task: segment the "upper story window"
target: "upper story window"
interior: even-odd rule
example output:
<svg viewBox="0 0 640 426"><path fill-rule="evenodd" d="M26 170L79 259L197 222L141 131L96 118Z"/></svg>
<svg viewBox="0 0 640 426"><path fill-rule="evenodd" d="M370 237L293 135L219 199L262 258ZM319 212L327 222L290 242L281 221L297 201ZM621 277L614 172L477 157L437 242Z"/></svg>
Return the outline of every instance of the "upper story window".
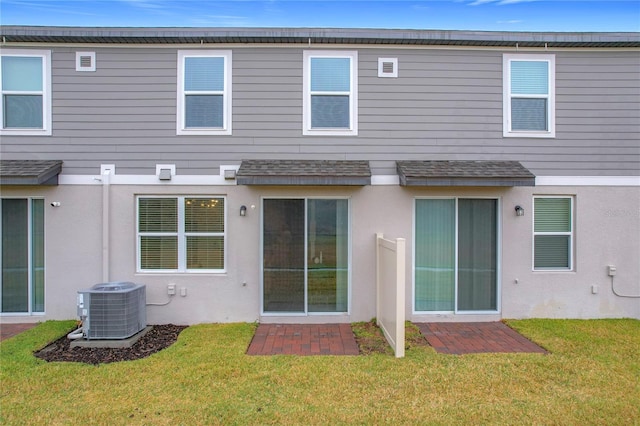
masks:
<svg viewBox="0 0 640 426"><path fill-rule="evenodd" d="M304 94L303 109L303 135L357 135L358 130L357 115L357 66L358 60L356 51L305 51L303 71L304 78L303 89Z"/></svg>
<svg viewBox="0 0 640 426"><path fill-rule="evenodd" d="M0 110L1 120L0 135L51 135L51 66L50 62L51 52L43 50L21 50L3 49L0 59L0 86L2 99L0 103Z"/></svg>
<svg viewBox="0 0 640 426"><path fill-rule="evenodd" d="M508 137L555 137L555 55L504 54L503 59L504 105L504 123L503 136Z"/></svg>
<svg viewBox="0 0 640 426"><path fill-rule="evenodd" d="M196 50L184 50L178 52L177 135L231 135L232 80L232 51Z"/></svg>

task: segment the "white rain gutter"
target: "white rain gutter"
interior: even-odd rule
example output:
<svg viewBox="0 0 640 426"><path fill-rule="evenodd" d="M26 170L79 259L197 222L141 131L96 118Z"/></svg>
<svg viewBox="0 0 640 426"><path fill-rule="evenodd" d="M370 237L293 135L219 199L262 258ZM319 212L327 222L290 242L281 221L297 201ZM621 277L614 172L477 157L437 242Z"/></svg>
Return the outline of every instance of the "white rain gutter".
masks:
<svg viewBox="0 0 640 426"><path fill-rule="evenodd" d="M109 258L110 250L109 242L110 240L110 181L112 170L108 168L104 168L101 176L102 184L102 282L109 282L110 256Z"/></svg>

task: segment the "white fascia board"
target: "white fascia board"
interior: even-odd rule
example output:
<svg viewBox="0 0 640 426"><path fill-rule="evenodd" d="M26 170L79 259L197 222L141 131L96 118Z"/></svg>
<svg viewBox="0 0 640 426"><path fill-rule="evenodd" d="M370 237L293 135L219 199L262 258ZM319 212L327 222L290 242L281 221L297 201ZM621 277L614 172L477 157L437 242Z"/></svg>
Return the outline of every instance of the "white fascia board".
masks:
<svg viewBox="0 0 640 426"><path fill-rule="evenodd" d="M538 176L535 178L536 186L640 186L640 176Z"/></svg>
<svg viewBox="0 0 640 426"><path fill-rule="evenodd" d="M224 169L239 169L237 165L230 166L220 166L221 175L173 175L171 181L159 181L157 175L111 175L111 184L122 185L223 185L232 186L236 185L236 180L224 179ZM536 181L536 186L640 186L640 176L537 176ZM101 175L70 175L60 174L59 179L59 185L96 185L101 184ZM399 177L395 175L371 175L371 186L388 185L386 186L399 185Z"/></svg>
<svg viewBox="0 0 640 426"><path fill-rule="evenodd" d="M371 184L372 186L383 185L399 185L399 176L397 175L372 175L371 178Z"/></svg>
<svg viewBox="0 0 640 426"><path fill-rule="evenodd" d="M236 180L225 180L224 176L216 175L174 175L170 181L160 181L157 175L110 175L110 185L162 185L166 186L173 185L191 185L195 186L202 185L215 185L236 186ZM59 175L59 185L98 185L102 184L102 177L98 175Z"/></svg>

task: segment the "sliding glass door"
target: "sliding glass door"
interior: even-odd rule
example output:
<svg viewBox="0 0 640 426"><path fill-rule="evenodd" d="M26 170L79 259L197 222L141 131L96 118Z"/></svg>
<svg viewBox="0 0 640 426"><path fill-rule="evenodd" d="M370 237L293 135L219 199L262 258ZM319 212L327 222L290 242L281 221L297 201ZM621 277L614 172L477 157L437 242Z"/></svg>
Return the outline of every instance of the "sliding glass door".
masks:
<svg viewBox="0 0 640 426"><path fill-rule="evenodd" d="M455 200L451 199L416 200L415 291L415 311L453 311L455 304L455 211Z"/></svg>
<svg viewBox="0 0 640 426"><path fill-rule="evenodd" d="M349 274L348 237L348 201L344 199L265 199L263 203L263 312L268 313L333 313L348 312L348 280Z"/></svg>
<svg viewBox="0 0 640 426"><path fill-rule="evenodd" d="M264 200L263 221L263 274L264 312L304 312L305 306L305 200L285 199Z"/></svg>
<svg viewBox="0 0 640 426"><path fill-rule="evenodd" d="M497 230L497 199L455 199L416 199L415 222L415 244L414 307L416 312L485 311L496 311L498 307L497 279L498 259Z"/></svg>
<svg viewBox="0 0 640 426"><path fill-rule="evenodd" d="M1 230L1 242L0 307L2 313L37 313L44 312L44 201L40 199L20 199L2 198L0 202Z"/></svg>

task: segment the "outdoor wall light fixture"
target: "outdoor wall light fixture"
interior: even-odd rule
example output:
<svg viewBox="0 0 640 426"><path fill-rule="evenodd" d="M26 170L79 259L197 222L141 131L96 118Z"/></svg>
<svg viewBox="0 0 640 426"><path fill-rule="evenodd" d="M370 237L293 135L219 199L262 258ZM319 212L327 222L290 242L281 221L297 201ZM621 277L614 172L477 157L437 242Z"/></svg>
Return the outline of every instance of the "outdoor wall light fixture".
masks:
<svg viewBox="0 0 640 426"><path fill-rule="evenodd" d="M524 208L519 205L518 205L516 206L515 207L515 211L517 216L524 216Z"/></svg>
<svg viewBox="0 0 640 426"><path fill-rule="evenodd" d="M243 204L240 208L240 216L242 217L246 216L247 211L247 207L244 205Z"/></svg>

